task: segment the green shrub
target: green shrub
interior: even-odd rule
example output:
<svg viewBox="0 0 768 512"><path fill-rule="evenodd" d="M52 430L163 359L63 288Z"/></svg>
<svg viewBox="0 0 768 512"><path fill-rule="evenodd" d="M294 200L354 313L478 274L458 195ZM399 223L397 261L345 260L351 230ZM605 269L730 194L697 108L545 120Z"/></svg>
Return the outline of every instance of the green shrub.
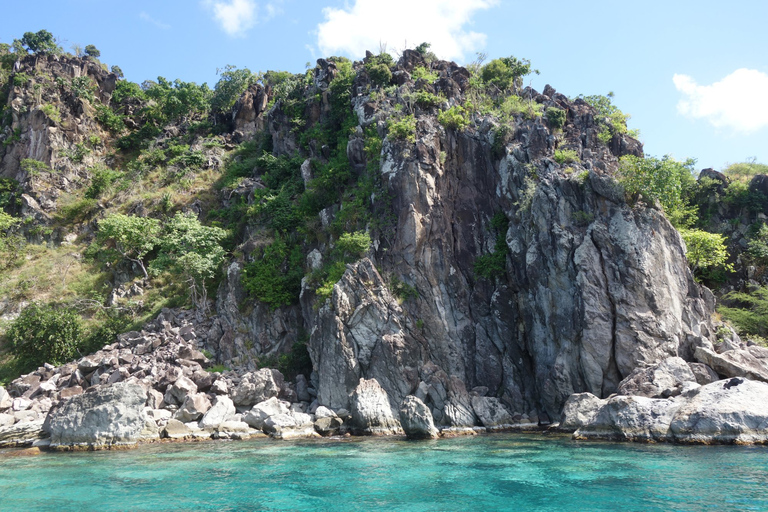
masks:
<svg viewBox="0 0 768 512"><path fill-rule="evenodd" d="M444 102L445 98L438 95L433 94L426 91L417 91L414 96L415 98L415 102L420 106L424 108L429 108L438 106Z"/></svg>
<svg viewBox="0 0 768 512"><path fill-rule="evenodd" d="M574 223L578 226L586 226L590 224L594 219L594 214L581 210L572 212L572 219Z"/></svg>
<svg viewBox="0 0 768 512"><path fill-rule="evenodd" d="M43 305L33 303L22 310L18 318L12 322L5 335L10 344L10 352L21 361L25 368L30 370L39 366L46 362L55 365L63 364L75 358L84 336L81 319L77 313L72 309L51 304Z"/></svg>
<svg viewBox="0 0 768 512"><path fill-rule="evenodd" d="M496 59L491 61L481 69L480 75L483 82L494 86L503 91L509 89L519 89L522 85L522 78L532 73L539 74L538 70L532 69L530 61L526 59L518 59L513 56L504 58Z"/></svg>
<svg viewBox="0 0 768 512"><path fill-rule="evenodd" d="M468 113L461 105L456 105L444 111L443 111L438 114L438 122L446 128L450 129L454 129L458 131L467 128L469 125Z"/></svg>
<svg viewBox="0 0 768 512"><path fill-rule="evenodd" d="M509 220L504 213L498 212L491 220L491 227L496 233L495 243L493 252L483 255L477 257L474 264L474 270L476 275L488 279L492 279L506 275L506 259L509 249L506 243L506 235L509 225Z"/></svg>
<svg viewBox="0 0 768 512"><path fill-rule="evenodd" d="M412 285L406 283L396 276L393 276L390 281L389 285L392 292L401 302L418 299L419 295L418 290Z"/></svg>
<svg viewBox="0 0 768 512"><path fill-rule="evenodd" d="M41 111L50 119L59 125L61 122L61 114L56 106L51 104L45 104L40 107Z"/></svg>
<svg viewBox="0 0 768 512"><path fill-rule="evenodd" d="M353 233L343 233L336 242L335 249L343 260L356 259L362 257L369 249L372 242L368 233L361 231Z"/></svg>
<svg viewBox="0 0 768 512"><path fill-rule="evenodd" d="M51 172L51 169L44 163L40 161L32 159L21 159L20 166L21 170L26 173L30 176L37 176L43 172Z"/></svg>
<svg viewBox="0 0 768 512"><path fill-rule="evenodd" d="M301 288L301 280L304 276L303 265L304 258L299 245L290 246L279 236L274 242L256 253L254 261L245 265L242 276L243 286L249 294L273 308L289 305L297 301Z"/></svg>
<svg viewBox="0 0 768 512"><path fill-rule="evenodd" d="M718 312L735 326L740 334L751 335L768 336L768 288L762 287L748 293L740 292L730 292L723 297L722 303L718 308Z"/></svg>
<svg viewBox="0 0 768 512"><path fill-rule="evenodd" d="M725 270L733 271L732 266L726 263L729 256L725 242L726 238L722 235L708 232L696 229L680 229L680 233L686 244L687 250L686 256L693 273L700 269L704 270L722 266Z"/></svg>
<svg viewBox="0 0 768 512"><path fill-rule="evenodd" d="M80 76L71 78L70 86L73 93L78 97L86 99L90 101L94 101L97 88L92 79L88 76Z"/></svg>
<svg viewBox="0 0 768 512"><path fill-rule="evenodd" d="M125 116L116 113L108 107L103 105L96 105L96 118L106 129L115 134L121 134L126 128L124 120Z"/></svg>
<svg viewBox="0 0 768 512"><path fill-rule="evenodd" d="M566 111L555 107L550 107L552 108L547 108L545 113L547 121L553 128L558 129L562 129L564 126L566 121L567 115Z"/></svg>
<svg viewBox="0 0 768 512"><path fill-rule="evenodd" d="M86 199L98 199L112 184L123 176L122 172L113 170L103 166L98 166L90 170L91 178L90 183L84 194Z"/></svg>
<svg viewBox="0 0 768 512"><path fill-rule="evenodd" d="M577 151L569 149L557 149L554 154L554 160L559 164L578 162L579 160L579 156Z"/></svg>
<svg viewBox="0 0 768 512"><path fill-rule="evenodd" d="M277 362L277 369L284 375L287 380L292 381L300 374L309 376L313 369L312 362L308 352L306 340L301 340L294 343L289 353L279 355Z"/></svg>
<svg viewBox="0 0 768 512"><path fill-rule="evenodd" d="M502 117L511 117L520 115L527 119L536 119L542 115L543 105L530 100L526 100L516 95L509 95L503 101L499 109L501 113Z"/></svg>
<svg viewBox="0 0 768 512"><path fill-rule="evenodd" d="M730 206L739 209L745 209L752 213L759 213L763 211L768 201L765 195L756 190L751 190L747 182L741 181L732 181L725 190L723 201Z"/></svg>
<svg viewBox="0 0 768 512"><path fill-rule="evenodd" d="M237 100L247 89L250 85L255 84L259 77L251 72L248 68L238 69L234 66L228 65L222 70L217 70L220 74L220 79L215 85L213 94L211 100L211 106L213 110L221 112L226 112L232 109Z"/></svg>
<svg viewBox="0 0 768 512"><path fill-rule="evenodd" d="M436 72L432 72L429 68L422 66L415 66L412 72L411 76L414 81L417 81L422 79L431 84L438 80L439 76Z"/></svg>
<svg viewBox="0 0 768 512"><path fill-rule="evenodd" d="M390 119L388 122L388 132L391 137L395 139L408 141L412 143L415 142L416 128L416 120L413 115L409 115L397 120Z"/></svg>
<svg viewBox="0 0 768 512"><path fill-rule="evenodd" d="M768 174L768 165L757 163L756 159L749 160L751 161L732 164L725 168L722 172L732 181L737 181L747 183L756 175L761 174Z"/></svg>
<svg viewBox="0 0 768 512"><path fill-rule="evenodd" d="M13 85L18 87L22 87L26 85L29 81L30 80L30 76L25 73L16 73L13 77Z"/></svg>

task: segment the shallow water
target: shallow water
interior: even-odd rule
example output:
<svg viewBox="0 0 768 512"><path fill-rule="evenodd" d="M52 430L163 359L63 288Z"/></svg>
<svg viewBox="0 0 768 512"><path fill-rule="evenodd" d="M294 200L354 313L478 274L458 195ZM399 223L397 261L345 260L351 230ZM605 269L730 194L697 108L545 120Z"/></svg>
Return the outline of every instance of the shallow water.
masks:
<svg viewBox="0 0 768 512"><path fill-rule="evenodd" d="M768 447L639 445L571 441L568 437L515 434L492 435L418 442L387 439L365 439L282 442L267 440L147 445L131 451L83 453L46 454L30 457L0 457L0 510L73 510L397 510L420 511L455 510L540 510L545 511L624 510L692 511L709 510L768 510Z"/></svg>

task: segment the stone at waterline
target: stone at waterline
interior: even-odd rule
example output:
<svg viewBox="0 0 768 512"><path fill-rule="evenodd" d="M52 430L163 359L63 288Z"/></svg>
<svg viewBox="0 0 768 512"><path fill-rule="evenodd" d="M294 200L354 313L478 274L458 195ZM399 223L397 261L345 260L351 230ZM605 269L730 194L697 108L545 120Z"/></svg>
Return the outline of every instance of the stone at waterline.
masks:
<svg viewBox="0 0 768 512"><path fill-rule="evenodd" d="M399 416L401 425L407 437L414 439L433 438L439 437L439 431L435 428L432 415L428 407L417 396L409 395L402 400L399 411Z"/></svg>
<svg viewBox="0 0 768 512"><path fill-rule="evenodd" d="M659 363L645 367L637 367L631 374L621 381L618 387L618 394L623 395L645 396L651 398L666 398L680 394L683 388L683 382L697 382L696 377L687 362L679 357L669 357Z"/></svg>
<svg viewBox="0 0 768 512"><path fill-rule="evenodd" d="M351 411L352 427L355 433L366 435L396 435L404 433L400 424L393 414L386 391L381 387L376 379L365 380L361 378L351 397Z"/></svg>
<svg viewBox="0 0 768 512"><path fill-rule="evenodd" d="M245 374L231 396L235 405L239 407L250 406L256 404L273 397L277 397L280 392L284 382L283 375L277 370L264 368L258 371Z"/></svg>
<svg viewBox="0 0 768 512"><path fill-rule="evenodd" d="M255 405L242 419L253 428L261 430L264 426L264 422L270 417L282 414L288 414L290 411L290 404L275 397L272 397Z"/></svg>
<svg viewBox="0 0 768 512"><path fill-rule="evenodd" d="M50 435L53 448L81 447L96 448L106 448L116 445L133 445L142 437L148 419L144 410L147 394L140 385L130 382L122 382L96 389L61 402L51 410L45 421L44 430Z"/></svg>
<svg viewBox="0 0 768 512"><path fill-rule="evenodd" d="M510 427L514 422L513 417L497 398L484 396L471 396L471 403L475 413L485 428L492 430L506 428Z"/></svg>
<svg viewBox="0 0 768 512"><path fill-rule="evenodd" d="M279 439L289 439L311 437L317 437L311 416L305 413L289 412L290 413L271 416L264 421L262 429L265 433Z"/></svg>
<svg viewBox="0 0 768 512"><path fill-rule="evenodd" d="M565 403L559 427L560 430L572 433L588 424L599 410L605 404L606 400L597 397L588 392L572 394Z"/></svg>
<svg viewBox="0 0 768 512"><path fill-rule="evenodd" d="M47 437L46 433L43 429L43 421L37 421L33 422L28 422L18 423L0 428L0 448L18 447L31 446L35 441Z"/></svg>
<svg viewBox="0 0 768 512"><path fill-rule="evenodd" d="M334 416L333 417L325 416L326 417L317 418L314 424L315 431L322 436L327 436L338 435L343 424L341 418Z"/></svg>

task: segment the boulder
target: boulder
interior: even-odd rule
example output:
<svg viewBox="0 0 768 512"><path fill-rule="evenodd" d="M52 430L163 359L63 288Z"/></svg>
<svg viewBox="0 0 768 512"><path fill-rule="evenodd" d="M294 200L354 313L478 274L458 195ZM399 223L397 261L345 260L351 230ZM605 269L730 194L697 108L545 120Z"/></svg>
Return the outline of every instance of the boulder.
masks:
<svg viewBox="0 0 768 512"><path fill-rule="evenodd" d="M211 408L211 402L205 394L201 393L191 394L186 396L182 405L179 410L175 413L174 418L186 423L193 421L196 421Z"/></svg>
<svg viewBox="0 0 768 512"><path fill-rule="evenodd" d="M696 382L700 385L705 385L716 381L720 379L716 372L706 364L701 363L689 362L688 364L691 370L696 378Z"/></svg>
<svg viewBox="0 0 768 512"><path fill-rule="evenodd" d="M10 408L12 404L12 399L9 394L4 387L0 386L0 411L4 411Z"/></svg>
<svg viewBox="0 0 768 512"><path fill-rule="evenodd" d="M736 349L723 352L719 354L704 347L698 347L695 352L695 357L698 362L708 365L721 376L728 377L743 377L752 380L768 382L768 349L757 346L750 346L745 350Z"/></svg>
<svg viewBox="0 0 768 512"><path fill-rule="evenodd" d="M182 422L176 419L169 419L166 425L162 432L162 437L173 439L183 439L192 437L193 432L192 429Z"/></svg>
<svg viewBox="0 0 768 512"><path fill-rule="evenodd" d="M324 406L319 406L315 409L314 414L317 419L329 417L330 418L337 417L336 413Z"/></svg>
<svg viewBox="0 0 768 512"><path fill-rule="evenodd" d="M142 387L131 382L121 382L82 394L61 402L51 410L45 422L44 429L51 437L51 447L61 449L83 447L97 449L120 445L131 445L136 443L142 435L147 419L144 409L147 395Z"/></svg>
<svg viewBox="0 0 768 512"><path fill-rule="evenodd" d="M696 377L686 361L679 357L669 357L657 364L645 367L638 367L618 385L618 394L623 395L642 396L652 398L665 398L678 395L682 392L683 382L697 382Z"/></svg>
<svg viewBox="0 0 768 512"><path fill-rule="evenodd" d="M203 428L211 428L216 427L225 421L228 417L232 416L236 413L236 409L232 400L226 396L217 396L214 400L212 407L207 411L200 422L200 426Z"/></svg>
<svg viewBox="0 0 768 512"><path fill-rule="evenodd" d="M272 416L276 416L282 414L286 414L290 413L290 407L287 402L280 400L275 397L273 397L261 402L256 405L243 417L243 421L250 425L253 428L261 430L263 427L265 420Z"/></svg>
<svg viewBox="0 0 768 512"><path fill-rule="evenodd" d="M312 398L308 390L308 383L305 376L299 373L296 378L296 384L295 388L297 399L304 402L311 402Z"/></svg>
<svg viewBox="0 0 768 512"><path fill-rule="evenodd" d="M266 434L279 439L288 439L312 437L317 437L311 415L302 413L290 412L288 413L271 416L264 421L262 429Z"/></svg>
<svg viewBox="0 0 768 512"><path fill-rule="evenodd" d="M31 446L35 441L47 437L47 433L43 430L43 421L36 421L34 422L25 422L17 423L4 427L0 427L0 448L5 448Z"/></svg>
<svg viewBox="0 0 768 512"><path fill-rule="evenodd" d="M351 405L352 427L356 433L368 435L395 435L403 433L400 423L393 415L386 391L381 387L376 379L365 380L361 378L351 397Z"/></svg>
<svg viewBox="0 0 768 512"><path fill-rule="evenodd" d="M471 402L474 412L484 426L488 429L493 430L497 430L510 427L514 422L512 416L509 412L501 403L498 398L482 396L471 396Z"/></svg>
<svg viewBox="0 0 768 512"><path fill-rule="evenodd" d="M559 427L560 430L572 433L578 429L588 424L599 410L606 402L606 400L601 399L590 393L586 392L572 394L565 403Z"/></svg>
<svg viewBox="0 0 768 512"><path fill-rule="evenodd" d="M0 413L0 428L9 426L14 424L15 422L15 418L13 414Z"/></svg>
<svg viewBox="0 0 768 512"><path fill-rule="evenodd" d="M326 416L317 419L314 423L315 431L322 436L327 436L338 435L343 424L343 420L340 418L335 416L331 417Z"/></svg>
<svg viewBox="0 0 768 512"><path fill-rule="evenodd" d="M734 443L738 444L757 443L768 444L768 384L741 378L730 378L705 385L687 394L686 399L678 409L671 421L670 428L673 439L677 442L686 443Z"/></svg>
<svg viewBox="0 0 768 512"><path fill-rule="evenodd" d="M607 399L605 404L599 409L588 423L577 430L572 436L576 439L602 439L618 441L671 441L669 428L672 418L680 406L680 402L673 399L656 399L645 397L617 395Z"/></svg>
<svg viewBox="0 0 768 512"><path fill-rule="evenodd" d="M167 389L165 396L165 402L169 404L182 404L187 396L197 393L198 389L196 384L190 379L182 375Z"/></svg>
<svg viewBox="0 0 768 512"><path fill-rule="evenodd" d="M282 374L277 370L264 368L259 371L245 374L232 394L232 398L235 405L239 407L250 406L256 404L273 397L277 397L281 390L284 380Z"/></svg>
<svg viewBox="0 0 768 512"><path fill-rule="evenodd" d="M59 393L59 399L65 399L70 398L74 396L81 395L84 391L82 387L77 385L71 387L62 389ZM161 397L162 400L162 394Z"/></svg>
<svg viewBox="0 0 768 512"><path fill-rule="evenodd" d="M432 415L428 407L417 396L409 395L403 399L400 406L399 413L400 422L407 437L413 439L435 438L439 437L439 431L435 428Z"/></svg>

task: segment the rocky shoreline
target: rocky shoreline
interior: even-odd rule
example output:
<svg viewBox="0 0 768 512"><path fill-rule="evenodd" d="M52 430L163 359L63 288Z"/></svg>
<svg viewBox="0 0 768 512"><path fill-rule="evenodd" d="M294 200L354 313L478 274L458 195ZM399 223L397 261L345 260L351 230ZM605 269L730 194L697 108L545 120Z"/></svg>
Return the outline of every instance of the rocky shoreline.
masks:
<svg viewBox="0 0 768 512"><path fill-rule="evenodd" d="M423 395L436 390L418 388L395 408L377 379L361 379L350 398L351 410L330 408L319 402L313 381L300 374L291 383L276 369L207 371L210 361L197 346L193 316L167 310L144 330L120 335L117 342L96 353L59 367L45 366L12 382L7 391L0 387L0 448L27 447L61 451L129 448L138 444L168 440L246 439L265 436L283 440L352 435L398 436L419 439L515 430L557 431L571 433L574 439L715 444L768 444L768 373L763 363L768 360L768 349L744 345L736 338L716 352L701 353L718 371L706 364L670 357L654 365L639 367L619 384L618 392L603 400L589 393L574 393L566 402L560 422L549 423L513 416L498 399L481 395L478 389L465 394L467 405L477 419L462 425L437 425Z"/></svg>

